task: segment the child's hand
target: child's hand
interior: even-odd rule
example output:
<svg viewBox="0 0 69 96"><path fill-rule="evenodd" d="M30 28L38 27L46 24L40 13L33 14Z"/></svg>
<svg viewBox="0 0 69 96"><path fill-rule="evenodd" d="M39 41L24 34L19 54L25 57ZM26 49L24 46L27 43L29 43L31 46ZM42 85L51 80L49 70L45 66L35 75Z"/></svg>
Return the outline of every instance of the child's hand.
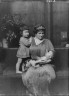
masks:
<svg viewBox="0 0 69 96"><path fill-rule="evenodd" d="M36 60L30 60L30 64L35 67L36 62L34 61Z"/></svg>
<svg viewBox="0 0 69 96"><path fill-rule="evenodd" d="M35 60L30 60L26 65L27 67L31 65L35 67Z"/></svg>
<svg viewBox="0 0 69 96"><path fill-rule="evenodd" d="M26 66L27 67L29 67L31 65L30 62L27 61Z"/></svg>

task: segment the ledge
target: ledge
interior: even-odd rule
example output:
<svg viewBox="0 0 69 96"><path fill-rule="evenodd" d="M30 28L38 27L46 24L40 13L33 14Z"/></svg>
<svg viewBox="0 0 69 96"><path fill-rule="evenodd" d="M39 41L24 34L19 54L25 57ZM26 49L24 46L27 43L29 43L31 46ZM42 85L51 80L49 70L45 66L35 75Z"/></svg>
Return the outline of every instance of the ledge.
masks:
<svg viewBox="0 0 69 96"><path fill-rule="evenodd" d="M69 46L68 48L64 47L57 47L54 49L69 49ZM0 47L0 49L11 49L9 50L15 49L15 50L19 48L4 48Z"/></svg>

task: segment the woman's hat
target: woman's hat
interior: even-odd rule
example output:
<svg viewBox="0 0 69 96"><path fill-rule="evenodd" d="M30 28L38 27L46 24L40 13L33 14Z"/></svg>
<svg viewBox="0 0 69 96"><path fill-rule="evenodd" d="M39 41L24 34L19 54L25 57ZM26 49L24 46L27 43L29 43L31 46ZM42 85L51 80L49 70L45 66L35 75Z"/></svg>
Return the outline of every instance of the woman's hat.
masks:
<svg viewBox="0 0 69 96"><path fill-rule="evenodd" d="M34 27L34 33L36 33L40 30L43 30L45 32L46 29L45 28L43 25L38 25Z"/></svg>
<svg viewBox="0 0 69 96"><path fill-rule="evenodd" d="M39 26L35 29L40 30L45 30L45 28L41 25L42 26Z"/></svg>

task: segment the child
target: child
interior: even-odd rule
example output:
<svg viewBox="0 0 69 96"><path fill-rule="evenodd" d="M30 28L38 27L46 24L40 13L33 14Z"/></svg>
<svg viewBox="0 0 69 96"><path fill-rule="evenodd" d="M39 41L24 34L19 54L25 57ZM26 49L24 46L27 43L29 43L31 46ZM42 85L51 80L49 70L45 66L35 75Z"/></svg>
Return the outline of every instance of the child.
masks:
<svg viewBox="0 0 69 96"><path fill-rule="evenodd" d="M29 36L29 30L27 26L24 26L23 29L22 33L22 37L20 39L20 43L19 41L20 45L20 46L17 52L18 62L17 60L16 69L16 73L23 73L19 70L21 63L25 63L24 64L28 62L26 61L30 58L29 53L29 48L31 44L31 38ZM25 65L24 66L25 68ZM22 67L22 66L21 65L21 67ZM23 70L24 72L24 69Z"/></svg>

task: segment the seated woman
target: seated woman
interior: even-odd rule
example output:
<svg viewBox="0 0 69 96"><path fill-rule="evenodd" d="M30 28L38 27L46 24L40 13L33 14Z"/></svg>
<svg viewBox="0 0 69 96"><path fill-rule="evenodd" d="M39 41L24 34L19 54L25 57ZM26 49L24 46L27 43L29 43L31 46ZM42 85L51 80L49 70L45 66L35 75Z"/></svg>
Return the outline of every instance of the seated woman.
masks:
<svg viewBox="0 0 69 96"><path fill-rule="evenodd" d="M52 57L53 59L54 52L54 48L50 40L44 38L45 32L45 28L41 25L39 25L35 27L34 30L35 36L36 37L32 38L31 45L29 51L30 57L31 55L31 59L28 63L27 61L26 67L28 67L28 70L27 71L22 73L22 79L24 84L28 90L29 93L33 96L50 96L50 94L48 88L48 84L50 83L51 79L55 79L56 75L55 76L55 72L52 65L50 64Z"/></svg>

